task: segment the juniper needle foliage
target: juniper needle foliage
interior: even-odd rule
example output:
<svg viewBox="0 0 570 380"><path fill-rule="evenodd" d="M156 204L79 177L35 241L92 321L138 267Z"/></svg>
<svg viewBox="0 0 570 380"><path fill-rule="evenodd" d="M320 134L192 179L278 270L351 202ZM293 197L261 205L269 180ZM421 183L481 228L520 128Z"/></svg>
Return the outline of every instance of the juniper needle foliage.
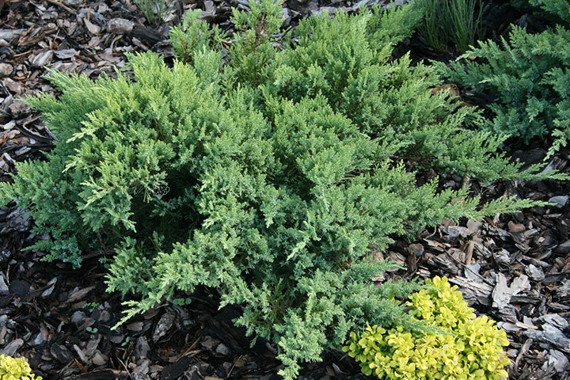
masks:
<svg viewBox="0 0 570 380"><path fill-rule="evenodd" d="M489 129L499 133L504 133L521 138L526 141L539 137L554 136L554 143L550 151L551 154L566 144L570 136L570 5L567 0L529 0L530 5L539 7L543 14L563 23L536 34L529 33L522 28L514 26L508 37L503 39L498 43L491 40L482 42L448 67L440 65L446 78L478 94L483 94L491 98L491 102L487 106L494 115L493 119L485 124Z"/></svg>
<svg viewBox="0 0 570 380"><path fill-rule="evenodd" d="M415 283L373 285L371 278L394 264L372 260L371 251L384 249L396 239L407 237L444 219L473 218L520 209L534 202L505 198L482 205L477 197L469 197L468 189L438 191L437 179L420 181L431 168L488 181L533 176L494 152L503 140L465 128L480 120L471 108L462 108L444 92L432 90L438 83L435 71L423 65L412 67L407 56L391 61L392 47L411 34L418 16L414 8L404 6L354 15L320 16L304 20L292 35L276 41L281 15L281 5L266 0L251 4L251 13L234 12L237 33L229 37L201 22L195 13L189 13L182 26L171 33L177 60L171 68L155 53L129 55L131 73L92 81L84 77L52 73L50 80L63 94L57 98L46 95L28 100L31 105L42 112L46 124L59 139L45 161L20 163L13 184L0 184L0 199L14 198L34 216L37 231L52 236L32 247L48 253L47 259L59 259L80 266L82 254L113 252L107 283L110 291L118 291L128 298L126 318L202 286L218 288L223 304L242 304L244 314L235 321L251 334L274 342L284 366L280 374L289 379L297 375L303 362L318 360L324 348L340 348L350 330L368 323L389 327L397 324L411 329L420 328L395 299L418 289Z"/></svg>

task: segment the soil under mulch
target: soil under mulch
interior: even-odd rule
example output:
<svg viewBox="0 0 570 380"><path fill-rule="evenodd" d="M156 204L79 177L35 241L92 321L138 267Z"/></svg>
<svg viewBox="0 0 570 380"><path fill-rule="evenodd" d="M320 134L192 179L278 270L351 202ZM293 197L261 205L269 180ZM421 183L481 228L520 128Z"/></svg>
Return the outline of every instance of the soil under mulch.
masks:
<svg viewBox="0 0 570 380"><path fill-rule="evenodd" d="M30 232L33 221L13 203L0 208L0 353L27 357L36 373L47 379L176 379L229 378L274 379L279 368L274 346L261 340L251 347L251 341L231 321L241 312L238 306L218 310L218 296L214 290L202 289L190 297L192 302L184 307L167 303L112 330L123 310L118 295L104 293L105 266L95 257L87 259L81 269L75 270L61 263L45 263L38 260L42 254L21 249L38 237ZM407 268L389 276L418 277L447 276L459 286L473 307L497 320L509 334L510 379L568 379L570 348L570 235L570 204L567 185L551 181L475 188L486 199L507 193L554 202L556 206L532 209L509 216L501 215L481 222L445 223L422 234L414 243L397 243L381 256L398 261ZM204 18L227 27L231 6L245 7L246 1L170 2L164 23L157 27L149 26L130 0L104 1L60 0L27 1L0 0L0 180L9 180L7 174L14 171L13 162L41 157L41 151L50 148L53 137L43 126L39 117L18 100L19 96L54 91L42 77L47 68L95 76L125 66L124 52L154 50L168 56L167 28L178 21L184 9L199 7L205 10ZM364 379L353 360L335 351L323 354L323 362L307 365L301 377L307 379ZM335 7L354 9L355 3L334 0L330 2L306 1L288 1L285 13L288 23L294 23L304 16ZM545 155L541 148L519 151L514 154L528 163L539 162ZM549 165L570 173L569 152L562 152ZM461 178L447 178L443 186L455 188L461 185Z"/></svg>

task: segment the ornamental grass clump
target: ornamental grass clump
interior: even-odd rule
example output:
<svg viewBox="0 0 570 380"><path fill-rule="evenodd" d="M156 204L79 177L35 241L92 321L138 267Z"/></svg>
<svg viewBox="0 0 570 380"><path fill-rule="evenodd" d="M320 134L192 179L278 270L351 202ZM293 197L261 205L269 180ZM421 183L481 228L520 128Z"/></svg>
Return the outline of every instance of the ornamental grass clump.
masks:
<svg viewBox="0 0 570 380"><path fill-rule="evenodd" d="M134 0L134 2L138 7L145 17L148 22L152 24L157 24L162 21L166 11L166 4L165 0Z"/></svg>
<svg viewBox="0 0 570 380"><path fill-rule="evenodd" d="M128 72L95 80L53 72L49 78L62 94L57 98L46 94L29 100L58 139L44 161L20 163L12 184L0 183L0 199L15 199L34 216L36 232L51 238L36 242L31 248L45 253L45 260L59 259L79 267L85 254L106 256L109 269L107 288L127 298L125 320L166 301L188 296L199 287L217 288L223 305L240 304L244 312L234 323L245 327L248 334L275 342L283 368L280 373L288 380L297 376L303 362L320 360L323 349L341 347L349 331L368 322L389 328L399 323L411 330L423 329L398 300L418 289L418 284L408 282L373 284L371 278L395 265L373 260L372 250L384 250L396 239L412 238L417 232L444 219L479 218L540 203L506 197L483 204L466 189L441 191L432 170L484 180L537 178L538 166L524 172L496 150L504 140L469 128L481 119L473 109L461 107L443 91L432 91L439 83L435 71L423 64L412 66L408 57L392 60L392 47L411 34L418 17L415 8L405 6L354 15L342 13L333 18L323 15L303 20L294 32L276 41L281 23L281 5L268 0L250 3L251 13L234 11L235 34L229 36L204 24L193 11L171 35L176 59L171 68L156 53L130 54Z"/></svg>
<svg viewBox="0 0 570 380"><path fill-rule="evenodd" d="M506 379L508 374L505 368L510 362L503 348L509 344L505 331L498 329L493 321L484 316L476 317L472 309L468 307L456 285L451 287L447 278L436 277L432 280L427 280L427 288L410 295L410 314L419 320L424 322L437 329L433 332L420 334L411 332L400 326L388 330L379 326L367 326L362 333L351 332L349 341L343 349L361 364L362 372L367 375L374 375L380 379L407 379L411 380L424 379L469 379L492 380Z"/></svg>
<svg viewBox="0 0 570 380"><path fill-rule="evenodd" d="M34 375L26 359L24 358L15 358L6 355L0 354L0 380L42 380L42 377Z"/></svg>
<svg viewBox="0 0 570 380"><path fill-rule="evenodd" d="M456 54L465 52L476 40L482 33L483 4L481 0L415 0L416 6L422 7L424 13L422 20L418 28L419 36L427 45L438 53Z"/></svg>

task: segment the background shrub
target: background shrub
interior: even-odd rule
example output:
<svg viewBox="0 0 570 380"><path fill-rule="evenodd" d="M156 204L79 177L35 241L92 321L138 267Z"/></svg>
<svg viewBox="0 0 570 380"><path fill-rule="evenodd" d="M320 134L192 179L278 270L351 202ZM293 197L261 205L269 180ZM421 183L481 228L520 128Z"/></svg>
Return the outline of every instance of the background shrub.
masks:
<svg viewBox="0 0 570 380"><path fill-rule="evenodd" d="M570 8L570 3L566 0L511 0L512 5L523 11L532 18L541 19L543 24L562 24L568 26L569 22Z"/></svg>
<svg viewBox="0 0 570 380"><path fill-rule="evenodd" d="M470 197L468 189L438 191L438 178L429 175L431 169L486 180L534 178L537 166L522 173L496 150L504 139L465 128L480 123L480 116L471 108L460 107L446 92L433 90L439 83L434 69L423 65L411 66L407 56L393 62L390 58L393 46L411 34L418 16L416 7L402 7L351 16L342 13L333 18L324 15L304 20L295 32L276 45L275 36L280 26L280 5L268 0L251 4L251 13L235 12L233 20L238 28L227 51L219 41L220 32L205 27L192 12L182 27L171 32L177 61L169 68L156 53L129 55L131 74L117 73L117 78L90 79L53 73L50 80L63 93L58 99L44 94L28 102L43 113L44 121L59 139L45 161L20 163L13 184L0 183L0 199L15 199L35 217L36 231L52 236L30 247L47 252L46 259L61 259L79 267L83 252L111 255L107 288L129 297L125 319L202 285L219 289L222 304L242 304L244 314L235 321L253 335L276 342L285 378L295 378L303 361L319 360L323 348L340 348L350 330L367 322L388 327L398 324L412 331L423 329L396 300L419 288L417 284L386 282L377 288L369 279L394 264L372 260L370 250L383 250L397 238L405 238L444 219L475 218L518 209L539 203L506 197L480 206L478 197Z"/></svg>
<svg viewBox="0 0 570 380"><path fill-rule="evenodd" d="M530 0L530 5L540 6L543 14L557 20L566 20L564 25L558 25L540 33L530 34L522 28L514 26L507 39L503 38L497 43L491 40L479 43L478 47L468 51L460 59L447 67L440 65L445 78L490 101L485 105L493 114L493 118L485 125L495 132L504 133L521 138L527 142L533 138L552 136L555 141L551 153L565 145L570 137L570 32L568 28L570 17L570 3L565 0L548 1Z"/></svg>

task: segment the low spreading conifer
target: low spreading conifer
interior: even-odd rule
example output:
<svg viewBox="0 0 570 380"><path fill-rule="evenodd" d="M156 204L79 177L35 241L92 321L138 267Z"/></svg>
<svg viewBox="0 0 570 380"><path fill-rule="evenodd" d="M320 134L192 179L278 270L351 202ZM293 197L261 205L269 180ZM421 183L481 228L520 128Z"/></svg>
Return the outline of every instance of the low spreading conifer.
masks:
<svg viewBox="0 0 570 380"><path fill-rule="evenodd" d="M303 362L319 360L325 348L340 348L350 330L368 323L388 327L397 324L414 331L422 328L397 300L419 288L414 282L373 284L371 278L395 264L374 260L371 252L385 249L397 238L412 237L419 231L444 219L478 218L538 204L532 201L506 197L484 204L466 188L441 191L432 170L489 181L540 177L537 166L523 172L497 150L503 140L469 127L480 122L480 114L460 105L445 92L432 90L439 84L435 70L423 64L412 66L407 55L393 60L392 48L411 33L419 17L413 7L404 6L352 15L341 13L332 18L325 14L304 20L293 32L280 39L281 6L270 0L251 3L251 12L234 11L235 33L230 36L202 22L194 11L170 34L177 59L171 68L156 53L130 54L128 72L95 80L53 72L49 79L61 92L61 96L42 95L28 100L58 139L45 160L20 163L12 184L0 183L0 200L16 199L34 218L36 231L51 238L37 242L30 248L45 252L48 260L59 259L79 267L84 254L109 256L108 289L127 297L125 319L203 286L219 289L222 305L241 304L244 313L236 320L248 333L274 342L284 366L280 373L289 380L297 375Z"/></svg>
<svg viewBox="0 0 570 380"><path fill-rule="evenodd" d="M566 145L570 137L570 4L567 0L523 0L524 5L534 7L534 11L551 22L551 27L541 33L530 33L521 27L514 26L506 39L502 37L499 43L491 40L481 41L456 61L447 66L443 64L439 65L444 78L487 100L484 105L494 116L484 124L486 129L520 138L527 142L536 137L552 137L553 143L549 153L551 155Z"/></svg>

